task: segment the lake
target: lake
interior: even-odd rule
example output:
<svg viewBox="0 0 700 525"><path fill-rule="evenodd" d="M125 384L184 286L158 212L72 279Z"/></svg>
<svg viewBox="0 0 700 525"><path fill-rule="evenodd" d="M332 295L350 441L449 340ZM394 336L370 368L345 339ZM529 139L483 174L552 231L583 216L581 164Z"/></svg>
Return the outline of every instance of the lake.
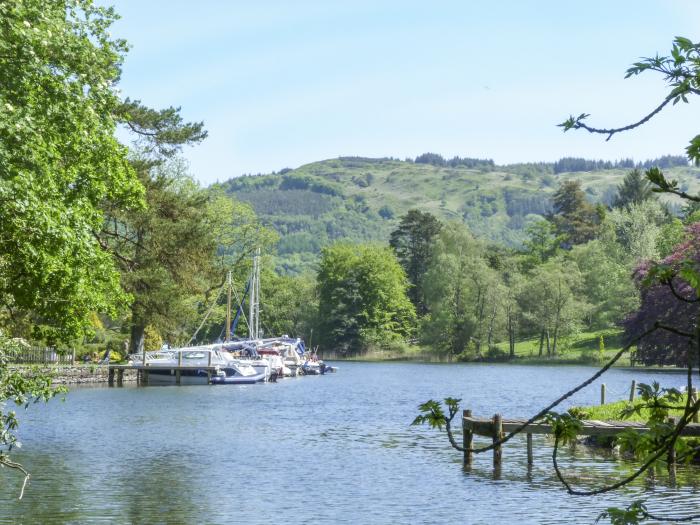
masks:
<svg viewBox="0 0 700 525"><path fill-rule="evenodd" d="M338 374L284 379L276 383L241 386L74 388L66 398L20 412L22 449L14 455L33 473L23 501L16 500L22 477L4 468L0 473L0 523L355 523L405 524L422 523L593 523L599 512L611 505L625 505L643 496L653 511L680 512L691 502L700 507L696 467L680 467L681 487L671 487L663 469L621 492L594 498L569 497L555 478L551 464L552 441L535 435L535 465L527 469L524 436L505 444L502 471L493 472L491 453L477 455L470 471L462 469L460 453L450 448L445 436L426 427L410 427L419 403L431 398L458 397L479 417L501 412L505 417L529 416L596 371L591 366L525 366L501 364L438 364L340 362ZM580 446L562 451L561 464L577 486L591 488L629 473L634 465ZM685 375L611 369L604 377L610 400L627 398L632 378L644 383L657 379L665 386L683 386ZM564 405L599 403L600 380Z"/></svg>

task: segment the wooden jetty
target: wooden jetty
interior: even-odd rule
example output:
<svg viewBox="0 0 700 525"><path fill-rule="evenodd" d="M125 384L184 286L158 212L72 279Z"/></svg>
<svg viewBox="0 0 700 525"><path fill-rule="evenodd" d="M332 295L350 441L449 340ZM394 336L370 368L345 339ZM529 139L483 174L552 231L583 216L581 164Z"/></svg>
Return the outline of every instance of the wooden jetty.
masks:
<svg viewBox="0 0 700 525"><path fill-rule="evenodd" d="M523 419L504 419L499 413L490 418L479 418L472 416L471 410L464 410L462 419L464 456L464 465L472 465L473 453L468 451L473 445L473 435L491 437L495 443L507 434L522 426L527 420ZM615 436L624 431L648 432L649 428L642 423L625 421L607 421L585 420L579 432L581 436ZM527 426L522 432L526 436L528 465L533 465L533 450L532 434L553 434L552 426L544 421L538 421ZM700 424L691 423L684 428L680 435L684 437L700 437ZM493 450L493 464L497 467L501 465L503 452L502 445L496 445Z"/></svg>
<svg viewBox="0 0 700 525"><path fill-rule="evenodd" d="M149 372L156 370L161 371L166 370L175 376L175 384L180 386L182 371L201 370L207 372L207 382L211 383L211 376L219 366L203 365L190 366L184 365L168 365L146 364L145 366L141 364L121 365L113 365L111 363L108 367L108 386L114 386L116 381L116 386L122 386L123 381L124 370L137 370L137 384L143 386L148 386L149 382Z"/></svg>

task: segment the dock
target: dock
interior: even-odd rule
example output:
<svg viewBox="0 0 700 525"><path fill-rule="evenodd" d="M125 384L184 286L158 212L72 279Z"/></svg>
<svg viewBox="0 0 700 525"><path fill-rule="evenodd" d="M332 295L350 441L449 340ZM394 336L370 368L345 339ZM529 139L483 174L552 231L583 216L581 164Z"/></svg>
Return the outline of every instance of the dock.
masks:
<svg viewBox="0 0 700 525"><path fill-rule="evenodd" d="M495 443L509 433L521 427L528 420L524 419L504 419L499 413L490 418L480 418L472 416L471 410L464 410L462 420L464 456L464 466L472 465L473 453L468 450L473 447L473 435L491 437ZM608 421L584 420L578 435L585 436L615 436L624 431L632 430L636 432L648 432L649 428L642 423L625 421ZM532 434L553 434L552 426L544 421L538 421L527 426L522 432L526 437L527 457L528 466L533 464L533 445ZM690 423L684 429L679 436L686 437L700 437L700 423ZM502 445L496 445L493 450L493 462L496 467L501 465L503 453Z"/></svg>
<svg viewBox="0 0 700 525"><path fill-rule="evenodd" d="M156 370L161 371L166 370L175 376L175 384L180 385L183 371L201 370L206 372L207 376L207 382L210 383L212 375L218 367L210 365L195 365L191 366L185 365L174 365L144 364L108 364L108 386L115 386L115 378L116 380L116 386L122 386L123 381L124 370L136 370L137 374L137 384L141 386L148 386L149 382L149 372Z"/></svg>

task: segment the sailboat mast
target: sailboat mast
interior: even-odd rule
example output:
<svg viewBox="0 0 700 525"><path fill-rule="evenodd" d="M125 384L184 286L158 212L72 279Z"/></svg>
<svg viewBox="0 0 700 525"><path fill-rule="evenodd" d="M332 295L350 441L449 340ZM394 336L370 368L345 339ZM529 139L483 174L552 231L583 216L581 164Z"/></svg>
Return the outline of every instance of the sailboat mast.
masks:
<svg viewBox="0 0 700 525"><path fill-rule="evenodd" d="M255 326L255 302L256 300L255 295L256 291L255 282L255 269L257 261L255 257L253 259L253 266L251 274L250 292L249 301L249 315L248 319L249 329L249 335L250 339L256 339Z"/></svg>
<svg viewBox="0 0 700 525"><path fill-rule="evenodd" d="M255 306L256 310L255 315L255 332L256 338L260 338L260 248L258 248L256 252L256 262L255 266L256 272L256 283Z"/></svg>
<svg viewBox="0 0 700 525"><path fill-rule="evenodd" d="M229 342L231 338L231 300L232 284L231 273L230 270L227 274L227 304L226 327L226 331L225 342Z"/></svg>
<svg viewBox="0 0 700 525"><path fill-rule="evenodd" d="M258 339L260 335L260 311L259 307L260 287L260 264L259 260L260 254L260 249L258 248L253 258L253 266L251 276L251 280L249 306L249 335L251 339Z"/></svg>

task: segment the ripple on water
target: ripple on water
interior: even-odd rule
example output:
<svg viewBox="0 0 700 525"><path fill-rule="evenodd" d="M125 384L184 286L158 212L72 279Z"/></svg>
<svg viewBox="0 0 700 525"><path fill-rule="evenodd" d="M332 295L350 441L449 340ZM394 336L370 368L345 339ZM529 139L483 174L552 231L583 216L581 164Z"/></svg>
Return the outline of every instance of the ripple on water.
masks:
<svg viewBox="0 0 700 525"><path fill-rule="evenodd" d="M10 482L21 482L4 471L0 501L0 523L266 523L282 520L286 523L591 523L603 508L645 496L652 510L681 513L689 504L699 504L696 469L682 468L683 487L672 488L663 472L643 478L620 493L591 498L567 497L551 468L551 440L535 435L535 465L528 469L524 440L517 437L505 447L503 467L494 473L489 455L477 456L471 469L462 469L460 454L450 449L444 436L427 428L410 427L418 404L430 398L459 397L475 414L489 416L498 411L512 418L530 415L594 371L588 367L539 368L502 365L444 365L344 363L340 372L331 376L288 379L272 384L237 387L77 388L62 403L53 401L46 407L36 406L21 414L23 449L17 455L34 474L23 501L16 501ZM579 448L561 450L561 467L577 486L590 488L628 474L634 465ZM632 379L651 381L650 374L612 371L604 378L610 392L624 392ZM596 403L600 383L595 383L566 405ZM663 376L662 381L682 384L682 377Z"/></svg>

